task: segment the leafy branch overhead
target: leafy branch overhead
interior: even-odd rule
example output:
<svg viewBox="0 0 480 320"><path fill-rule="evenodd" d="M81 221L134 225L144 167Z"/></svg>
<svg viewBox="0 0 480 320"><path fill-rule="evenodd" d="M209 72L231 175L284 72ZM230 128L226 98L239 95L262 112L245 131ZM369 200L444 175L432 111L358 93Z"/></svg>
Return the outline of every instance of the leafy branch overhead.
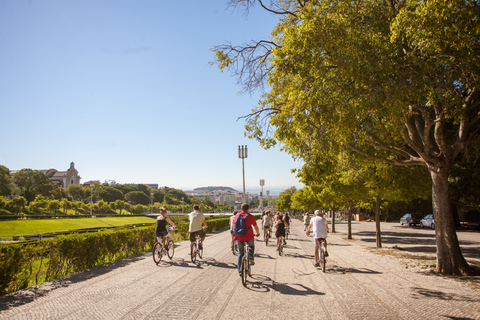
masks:
<svg viewBox="0 0 480 320"><path fill-rule="evenodd" d="M369 159L399 166L421 166L430 174L437 239L437 270L449 274L466 274L471 272L460 251L450 210L448 174L450 169L458 160L459 155L480 140L480 4L474 0L418 0L316 1L272 0L268 6L263 1L237 0L229 3L236 8L243 8L247 12L257 4L266 11L279 16L279 21L271 34L272 39L254 42L245 46L224 45L216 47L217 62L222 70L228 67L245 92L263 88L264 92L255 110L245 117L247 136L258 140L265 149L278 143L295 158L303 161L304 165L298 176L306 182L312 183L313 171L334 174L325 165L337 168L333 159L346 148Z"/></svg>

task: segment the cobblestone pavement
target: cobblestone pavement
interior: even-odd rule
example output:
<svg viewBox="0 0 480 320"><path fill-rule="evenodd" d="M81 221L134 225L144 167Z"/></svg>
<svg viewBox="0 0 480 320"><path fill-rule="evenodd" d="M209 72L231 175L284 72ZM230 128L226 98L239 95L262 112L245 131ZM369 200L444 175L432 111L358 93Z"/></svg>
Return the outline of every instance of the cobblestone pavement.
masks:
<svg viewBox="0 0 480 320"><path fill-rule="evenodd" d="M374 254L354 242L350 242L335 234L330 234L328 238L330 255L327 259L327 269L325 273L313 266L313 239L305 235L301 221L294 221L283 256L278 256L274 243L270 242L267 247L261 240L256 240L256 261L247 288L243 287L236 269L236 257L229 251L230 234L226 231L206 236L204 257L198 267L191 263L188 242L176 243L175 255L172 260L162 260L158 266L153 261L150 253L139 255L6 296L0 298L0 319L248 319L284 319L293 317L303 319L480 319L480 292L464 282L405 267L394 257Z"/></svg>

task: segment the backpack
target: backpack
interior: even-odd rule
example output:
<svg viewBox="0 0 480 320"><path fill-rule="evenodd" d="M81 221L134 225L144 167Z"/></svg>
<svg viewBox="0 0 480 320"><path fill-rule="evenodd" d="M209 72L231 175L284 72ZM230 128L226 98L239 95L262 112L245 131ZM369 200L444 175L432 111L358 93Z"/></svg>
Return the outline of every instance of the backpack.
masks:
<svg viewBox="0 0 480 320"><path fill-rule="evenodd" d="M238 214L235 222L234 231L234 235L244 236L247 232L246 221L246 217L250 215L249 214L248 212L245 216Z"/></svg>

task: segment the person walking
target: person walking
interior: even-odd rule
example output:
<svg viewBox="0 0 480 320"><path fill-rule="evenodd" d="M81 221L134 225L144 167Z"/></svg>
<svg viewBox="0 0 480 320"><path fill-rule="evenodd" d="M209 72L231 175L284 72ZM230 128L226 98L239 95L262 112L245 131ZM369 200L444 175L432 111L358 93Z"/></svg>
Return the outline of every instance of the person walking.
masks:
<svg viewBox="0 0 480 320"><path fill-rule="evenodd" d="M202 227L202 222L203 224L205 229L207 228L207 224L203 214L199 210L199 206L194 204L193 209L194 211L189 214L189 222L190 220L189 227L190 238L191 244L196 241L195 240L196 233L200 236L201 240L199 245L199 249L202 250L203 248L203 242L206 236L206 232L204 231Z"/></svg>
<svg viewBox="0 0 480 320"><path fill-rule="evenodd" d="M328 257L327 244L326 238L329 231L326 219L323 217L324 213L319 210L315 210L315 216L310 221L308 229L308 234L313 228L313 235L315 247L314 258L315 256L315 267L319 267L318 258L318 249L319 243L318 239L324 239L325 251L325 257Z"/></svg>
<svg viewBox="0 0 480 320"><path fill-rule="evenodd" d="M255 245L254 236L258 237L260 235L258 226L257 225L255 217L249 213L249 206L247 203L243 203L241 207L242 211L235 216L234 222L235 228L234 226L235 239L238 244L238 258L237 269L240 277L241 275L241 265L244 254L245 247L244 243L248 244L250 256L250 264L253 265L255 264L254 259L254 251ZM243 224L247 231L243 235L239 234L237 226L243 223L237 220L244 219Z"/></svg>

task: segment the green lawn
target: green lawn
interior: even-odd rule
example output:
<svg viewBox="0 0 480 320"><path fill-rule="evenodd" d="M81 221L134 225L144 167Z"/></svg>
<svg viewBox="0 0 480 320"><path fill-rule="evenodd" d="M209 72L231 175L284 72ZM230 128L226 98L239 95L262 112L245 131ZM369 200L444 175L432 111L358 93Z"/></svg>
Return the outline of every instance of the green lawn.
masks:
<svg viewBox="0 0 480 320"><path fill-rule="evenodd" d="M0 221L0 237L6 237L16 235L24 235L44 233L68 231L74 229L105 227L119 226L126 225L146 223L155 223L155 219L147 217L124 217L118 218L114 217L104 218L99 217L99 218L66 219L53 219L31 220Z"/></svg>

